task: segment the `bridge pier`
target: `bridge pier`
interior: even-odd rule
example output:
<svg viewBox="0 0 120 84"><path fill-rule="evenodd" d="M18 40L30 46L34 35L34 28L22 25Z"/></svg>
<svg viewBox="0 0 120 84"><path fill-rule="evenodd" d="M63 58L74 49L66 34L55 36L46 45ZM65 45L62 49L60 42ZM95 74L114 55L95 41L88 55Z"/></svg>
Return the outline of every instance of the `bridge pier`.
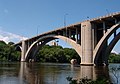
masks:
<svg viewBox="0 0 120 84"><path fill-rule="evenodd" d="M92 34L92 26L90 22L88 21L81 23L81 44L82 52L81 61L81 65L93 65L94 64L93 61L93 41L92 37L93 39Z"/></svg>
<svg viewBox="0 0 120 84"><path fill-rule="evenodd" d="M21 58L21 62L27 61L25 59L26 48L26 44L24 40L22 42L22 47Z"/></svg>

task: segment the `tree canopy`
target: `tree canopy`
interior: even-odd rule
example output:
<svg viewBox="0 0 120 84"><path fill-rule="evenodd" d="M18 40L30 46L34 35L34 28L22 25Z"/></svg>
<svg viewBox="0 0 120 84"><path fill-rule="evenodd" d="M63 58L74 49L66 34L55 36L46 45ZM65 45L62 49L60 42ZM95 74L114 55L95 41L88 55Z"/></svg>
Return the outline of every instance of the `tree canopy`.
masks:
<svg viewBox="0 0 120 84"><path fill-rule="evenodd" d="M15 43L12 42L9 42L7 45L4 41L0 41L0 61L18 61L20 57L20 52L15 50L14 46L11 45Z"/></svg>
<svg viewBox="0 0 120 84"><path fill-rule="evenodd" d="M38 52L36 56L36 61L41 62L50 62L65 63L69 63L71 59L77 59L78 63L80 63L80 56L78 55L74 49L70 48L64 48L61 46L52 46L46 45L42 47ZM15 43L11 42L10 41L7 45L4 41L0 41L0 61L20 61L21 56L21 52L20 49L16 49L15 46L12 45ZM112 53L109 55L109 62L112 63L120 63L120 54L116 54Z"/></svg>
<svg viewBox="0 0 120 84"><path fill-rule="evenodd" d="M78 62L80 62L80 58L79 56L74 49L70 48L64 48L61 46L52 46L46 45L42 47L38 52L36 56L36 61L41 62L52 62L63 63L67 63L71 61L69 60L73 59L71 58L78 59ZM15 48L16 47L12 45L15 43L11 42L10 41L7 45L4 41L0 41L0 61L20 61L21 55L21 54L20 50Z"/></svg>
<svg viewBox="0 0 120 84"><path fill-rule="evenodd" d="M45 46L41 48L43 49L40 49L37 55L37 61L44 62L54 62L63 63L67 63L71 61L69 60L73 59L71 58L78 59L78 62L80 62L80 57L76 52L74 49L70 48L64 48L60 46L54 46L45 45Z"/></svg>

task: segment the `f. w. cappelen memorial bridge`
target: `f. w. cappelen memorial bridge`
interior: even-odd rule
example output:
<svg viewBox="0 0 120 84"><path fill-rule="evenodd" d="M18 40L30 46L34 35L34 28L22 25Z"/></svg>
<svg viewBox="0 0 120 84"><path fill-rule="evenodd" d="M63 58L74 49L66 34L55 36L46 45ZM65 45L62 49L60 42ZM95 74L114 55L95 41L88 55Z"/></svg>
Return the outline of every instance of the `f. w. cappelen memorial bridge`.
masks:
<svg viewBox="0 0 120 84"><path fill-rule="evenodd" d="M81 59L81 64L84 65L100 65L104 63L104 64L108 64L108 57L111 51L120 38L120 31L118 30L120 26L120 12L116 12L118 13L109 14L105 16L101 16L101 17L88 20L74 24L68 26L44 33L28 39L20 41L20 42L14 45L21 47L21 61L28 61L29 59L33 59L36 55L39 49L47 43L51 41L52 40L56 39L60 39L66 42L72 46L76 51L79 55ZM113 38L114 37L109 43L108 40L112 34Z"/></svg>

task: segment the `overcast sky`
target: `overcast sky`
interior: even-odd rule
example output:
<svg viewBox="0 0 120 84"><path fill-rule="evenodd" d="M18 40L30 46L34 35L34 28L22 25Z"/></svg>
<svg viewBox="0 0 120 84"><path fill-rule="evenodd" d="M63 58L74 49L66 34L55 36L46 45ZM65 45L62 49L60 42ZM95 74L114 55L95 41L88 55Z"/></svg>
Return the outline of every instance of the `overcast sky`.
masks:
<svg viewBox="0 0 120 84"><path fill-rule="evenodd" d="M62 27L63 27L64 17L65 14L69 14L66 17L66 21L67 25L72 24L83 21L89 18L86 17L93 18L94 18L105 15L109 13L118 12L120 11L120 0L0 0L0 39L2 39L6 41L13 41L17 42L18 41L22 39L20 38L29 38L34 36L37 35L37 30L39 34ZM114 49L115 51L120 52L119 50L120 48L120 43L118 43ZM59 44L66 45L65 43L61 42Z"/></svg>

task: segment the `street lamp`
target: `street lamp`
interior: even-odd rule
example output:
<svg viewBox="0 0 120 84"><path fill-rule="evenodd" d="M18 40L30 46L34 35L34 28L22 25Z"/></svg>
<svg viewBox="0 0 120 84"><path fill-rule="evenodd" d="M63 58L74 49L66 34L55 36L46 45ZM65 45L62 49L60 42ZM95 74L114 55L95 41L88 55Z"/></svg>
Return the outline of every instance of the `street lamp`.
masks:
<svg viewBox="0 0 120 84"><path fill-rule="evenodd" d="M64 26L66 29L66 38L67 36L67 31L66 20L66 16L68 15L67 12L64 16Z"/></svg>
<svg viewBox="0 0 120 84"><path fill-rule="evenodd" d="M37 37L38 35L39 31L38 33L39 29L38 31L39 26L38 24L37 29Z"/></svg>

